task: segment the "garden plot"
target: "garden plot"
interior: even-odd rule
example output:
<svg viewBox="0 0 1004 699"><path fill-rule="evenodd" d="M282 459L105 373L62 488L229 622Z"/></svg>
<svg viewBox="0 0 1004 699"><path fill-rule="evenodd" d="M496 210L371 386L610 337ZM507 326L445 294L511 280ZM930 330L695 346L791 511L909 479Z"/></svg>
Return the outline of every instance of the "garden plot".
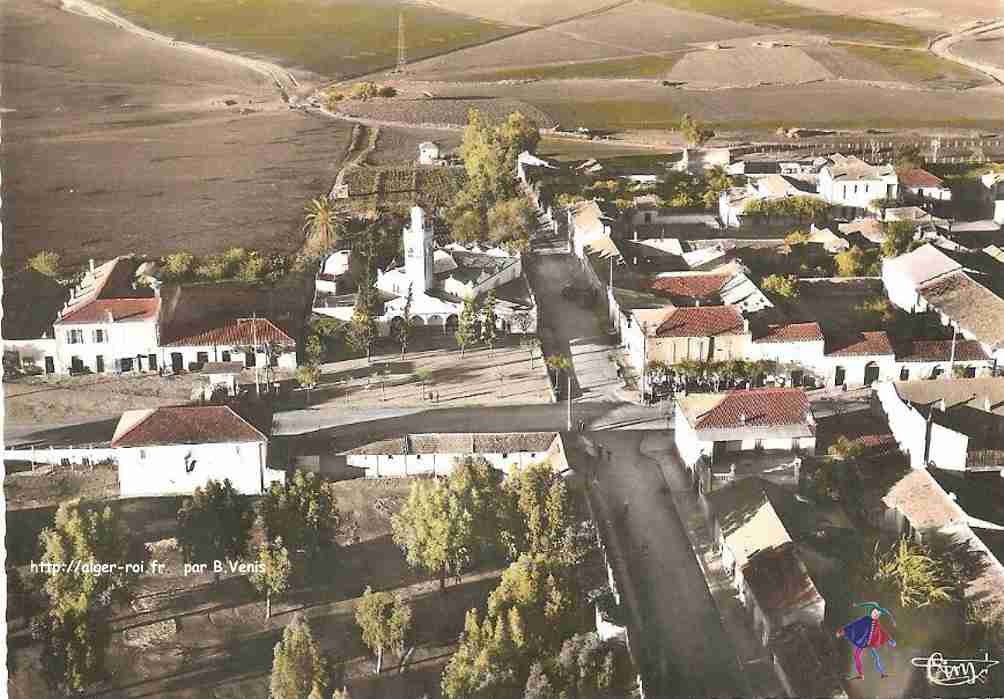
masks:
<svg viewBox="0 0 1004 699"><path fill-rule="evenodd" d="M764 84L793 84L832 79L834 75L825 67L800 48L791 46L767 48L755 47L697 51L686 54L669 73L669 80L694 84L736 86Z"/></svg>

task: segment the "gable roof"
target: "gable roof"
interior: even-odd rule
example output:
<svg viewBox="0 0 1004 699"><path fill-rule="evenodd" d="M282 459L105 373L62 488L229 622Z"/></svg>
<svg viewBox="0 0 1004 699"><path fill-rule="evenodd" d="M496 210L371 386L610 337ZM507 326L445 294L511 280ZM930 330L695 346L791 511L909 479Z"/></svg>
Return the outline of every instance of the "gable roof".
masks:
<svg viewBox="0 0 1004 699"><path fill-rule="evenodd" d="M733 306L674 307L670 306L665 309L635 311L640 323L650 322L646 331L650 336L661 337L712 337L725 334L740 334L746 331L744 320L740 312Z"/></svg>
<svg viewBox="0 0 1004 699"><path fill-rule="evenodd" d="M805 323L775 324L768 325L758 335L753 338L753 342L762 343L814 342L825 340L819 324L815 322Z"/></svg>
<svg viewBox="0 0 1004 699"><path fill-rule="evenodd" d="M163 339L161 344L168 347L189 346L258 346L268 343L273 343L286 347L295 347L295 340L271 321L265 318L229 318L214 322L210 321L184 327L174 328L171 337Z"/></svg>
<svg viewBox="0 0 1004 699"><path fill-rule="evenodd" d="M929 243L893 259L883 261L884 266L918 286L942 276L961 270L962 265L935 246Z"/></svg>
<svg viewBox="0 0 1004 699"><path fill-rule="evenodd" d="M893 355L894 351L890 339L885 331L864 331L862 332L826 338L826 355L840 357L887 355Z"/></svg>
<svg viewBox="0 0 1004 699"><path fill-rule="evenodd" d="M717 296L731 275L713 274L674 274L657 277L649 281L645 286L652 291L663 294L698 299L705 299Z"/></svg>
<svg viewBox="0 0 1004 699"><path fill-rule="evenodd" d="M61 324L78 324L116 322L124 322L147 321L157 318L161 307L161 300L158 296L148 298L132 298L98 299L64 314L57 322Z"/></svg>
<svg viewBox="0 0 1004 699"><path fill-rule="evenodd" d="M779 487L758 477L741 479L719 490L711 492L707 497L712 507L724 540L734 556L737 566L742 568L756 553L793 542L774 502L781 495L775 490Z"/></svg>
<svg viewBox="0 0 1004 699"><path fill-rule="evenodd" d="M958 324L963 329L974 336L981 342L994 348L1004 345L1004 299L972 278L967 272L956 271L922 285L918 292L926 302Z"/></svg>
<svg viewBox="0 0 1004 699"><path fill-rule="evenodd" d="M936 481L926 469L912 469L895 482L881 500L889 507L899 510L915 529L922 530L964 523L965 514Z"/></svg>
<svg viewBox="0 0 1004 699"><path fill-rule="evenodd" d="M678 405L683 414L702 440L719 441L735 438L741 434L766 433L778 437L806 437L814 435L814 424L808 399L804 391L799 388L761 388L750 390L741 390L717 394L699 394L678 399Z"/></svg>
<svg viewBox="0 0 1004 699"><path fill-rule="evenodd" d="M907 187L930 187L935 188L944 186L944 180L921 168L903 168L895 170L900 184Z"/></svg>
<svg viewBox="0 0 1004 699"><path fill-rule="evenodd" d="M785 613L802 609L816 607L824 607L825 603L808 572L804 563L798 555L793 544L785 544L779 547L761 551L752 556L743 568L743 577L752 590L760 608L774 623L775 628L780 625Z"/></svg>
<svg viewBox="0 0 1004 699"><path fill-rule="evenodd" d="M246 442L266 442L268 437L227 406L184 406L180 407L165 407L140 411L127 411L120 419L112 441L112 447L136 447L181 444L204 444Z"/></svg>
<svg viewBox="0 0 1004 699"><path fill-rule="evenodd" d="M911 340L899 344L896 348L896 361L911 362L950 361L952 357L952 340ZM954 360L961 361L977 361L990 359L979 342L972 340L956 339Z"/></svg>
<svg viewBox="0 0 1004 699"><path fill-rule="evenodd" d="M897 174L892 164L872 165L856 156L845 156L839 153L826 157L827 163L823 168L829 170L832 179L839 180L872 179Z"/></svg>

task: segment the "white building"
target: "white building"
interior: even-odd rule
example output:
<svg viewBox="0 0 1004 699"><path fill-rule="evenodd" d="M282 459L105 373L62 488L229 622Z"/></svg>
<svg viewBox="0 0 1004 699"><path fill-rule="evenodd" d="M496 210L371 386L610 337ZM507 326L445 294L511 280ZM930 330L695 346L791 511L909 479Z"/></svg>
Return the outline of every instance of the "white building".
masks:
<svg viewBox="0 0 1004 699"><path fill-rule="evenodd" d="M795 226L801 222L797 217L774 215L767 217L753 212L749 209L757 202L778 202L795 197L820 198L820 194L816 193L806 182L791 177L778 174L769 174L757 176L751 176L745 186L728 188L719 195L719 217L725 226L731 228L740 228L754 225Z"/></svg>
<svg viewBox="0 0 1004 699"><path fill-rule="evenodd" d="M438 329L442 333L450 333L457 327L465 299L474 299L481 305L489 293L495 292L497 327L504 332L519 334L536 333L537 317L535 300L523 273L522 258L499 247L483 248L476 244L467 246L455 242L443 247L436 247L433 223L420 206L411 208L411 223L403 231L405 258L404 265L385 270L379 270L375 284L382 303L376 320L382 336L392 333L396 325L405 322L404 311L411 293L410 322L413 326ZM351 319L356 296L326 285L338 284L337 279L330 281L318 275L313 312L347 321Z"/></svg>
<svg viewBox="0 0 1004 699"><path fill-rule="evenodd" d="M882 279L890 301L895 305L911 313L932 311L938 314L943 325L951 325L965 339L978 341L986 353L999 363L1004 359L1004 298L981 282L993 283L993 274L988 275L985 271L970 269L934 245L927 244L922 247L893 259L884 259L882 265ZM983 257L978 260L992 270L996 262L992 256L981 253Z"/></svg>
<svg viewBox="0 0 1004 699"><path fill-rule="evenodd" d="M875 199L892 199L898 197L898 178L893 164L872 165L854 156L844 156L838 153L827 157L820 170L818 183L819 193L830 204L843 208L845 216L850 218L861 210L867 210Z"/></svg>
<svg viewBox="0 0 1004 699"><path fill-rule="evenodd" d="M930 466L953 471L1001 471L1004 467L1004 378L978 378L930 381L887 382L879 385L876 394L900 449L908 454L911 466L918 470Z"/></svg>
<svg viewBox="0 0 1004 699"><path fill-rule="evenodd" d="M990 209L993 221L998 224L1004 225L1004 173L998 172L994 172L981 176L982 191L983 199Z"/></svg>
<svg viewBox="0 0 1004 699"><path fill-rule="evenodd" d="M684 463L691 469L703 458L713 466L728 462L730 455L739 452L767 451L798 452L813 453L816 444L815 423L806 394L802 389L762 388L728 393L687 395L676 399L675 431L676 446Z"/></svg>
<svg viewBox="0 0 1004 699"><path fill-rule="evenodd" d="M512 469L543 461L556 454L564 454L560 434L553 432L531 432L527 433L495 433L411 434L366 444L344 452L347 466L362 470L364 477L402 477L420 475L449 475L458 460L473 456L483 458L495 468L508 474ZM563 456L557 463L565 464Z"/></svg>
<svg viewBox="0 0 1004 699"><path fill-rule="evenodd" d="M112 442L119 466L120 495L124 497L147 496L188 495L211 480L222 481L227 478L240 493L258 495L265 491L273 481L283 481L284 473L267 468L267 436L226 406L200 406L196 407L165 407L148 410L126 411L119 420Z"/></svg>
<svg viewBox="0 0 1004 699"><path fill-rule="evenodd" d="M896 170L900 189L903 194L908 193L918 199L929 201L950 201L952 197L952 192L942 179L921 168L905 168Z"/></svg>
<svg viewBox="0 0 1004 699"><path fill-rule="evenodd" d="M97 267L91 262L89 268L54 322L54 367L57 373L92 371L96 373L158 370L158 324L161 308L160 291L136 285L136 272L140 261L130 257L118 257Z"/></svg>
<svg viewBox="0 0 1004 699"><path fill-rule="evenodd" d="M436 143L429 141L419 143L418 150L418 164L423 165L434 165L440 163L440 148Z"/></svg>
<svg viewBox="0 0 1004 699"><path fill-rule="evenodd" d="M199 370L207 363L221 363L242 362L245 368L279 368L291 371L296 369L296 342L288 333L267 318L225 318L218 320L210 320L193 325L171 324L164 328L160 351L162 365L176 373L188 370Z"/></svg>

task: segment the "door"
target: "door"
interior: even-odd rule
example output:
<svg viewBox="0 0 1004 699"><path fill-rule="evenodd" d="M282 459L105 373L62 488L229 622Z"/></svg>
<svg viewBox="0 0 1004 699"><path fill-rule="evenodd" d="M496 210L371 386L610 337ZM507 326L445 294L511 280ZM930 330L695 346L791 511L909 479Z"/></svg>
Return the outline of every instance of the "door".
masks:
<svg viewBox="0 0 1004 699"><path fill-rule="evenodd" d="M171 365L173 373L179 373L183 371L184 365L183 354L179 352L173 352L171 355Z"/></svg>
<svg viewBox="0 0 1004 699"><path fill-rule="evenodd" d="M209 356L207 352L197 352L196 360L198 364L203 365L209 361Z"/></svg>
<svg viewBox="0 0 1004 699"><path fill-rule="evenodd" d="M119 368L121 373L131 372L133 369L133 361L135 361L131 358L124 358L120 359L120 363Z"/></svg>
<svg viewBox="0 0 1004 699"><path fill-rule="evenodd" d="M804 379L804 372L801 370L794 370L791 374L791 378L792 386L795 387L802 386Z"/></svg>
<svg viewBox="0 0 1004 699"><path fill-rule="evenodd" d="M46 356L44 359L45 370L46 374L50 374L55 373L54 360L53 356Z"/></svg>
<svg viewBox="0 0 1004 699"><path fill-rule="evenodd" d="M149 354L148 357L149 371L155 371L158 369L157 358L156 354Z"/></svg>
<svg viewBox="0 0 1004 699"><path fill-rule="evenodd" d="M846 379L846 373L845 368L841 366L837 366L835 369L834 384L838 386L844 384Z"/></svg>
<svg viewBox="0 0 1004 699"><path fill-rule="evenodd" d="M247 351L249 352L245 352L245 368L252 368L256 366L256 352L252 351Z"/></svg>
<svg viewBox="0 0 1004 699"><path fill-rule="evenodd" d="M103 355L97 355L96 358L96 373L105 373L105 364Z"/></svg>
<svg viewBox="0 0 1004 699"><path fill-rule="evenodd" d="M866 386L871 384L879 379L880 372L879 367L876 362L870 362L865 366L864 377L864 383Z"/></svg>
<svg viewBox="0 0 1004 699"><path fill-rule="evenodd" d="M221 354L221 361L224 362L230 362L231 360L231 355L230 351L226 350L224 350Z"/></svg>

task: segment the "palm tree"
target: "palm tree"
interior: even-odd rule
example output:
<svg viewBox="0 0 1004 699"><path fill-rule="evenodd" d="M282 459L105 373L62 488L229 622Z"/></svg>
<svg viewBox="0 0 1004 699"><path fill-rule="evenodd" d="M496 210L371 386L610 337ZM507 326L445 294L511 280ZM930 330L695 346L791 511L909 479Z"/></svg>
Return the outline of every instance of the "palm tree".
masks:
<svg viewBox="0 0 1004 699"><path fill-rule="evenodd" d="M305 221L303 229L309 236L312 241L321 243L322 249L327 250L331 248L336 240L340 222L330 200L326 197L318 197L311 200L305 207Z"/></svg>

